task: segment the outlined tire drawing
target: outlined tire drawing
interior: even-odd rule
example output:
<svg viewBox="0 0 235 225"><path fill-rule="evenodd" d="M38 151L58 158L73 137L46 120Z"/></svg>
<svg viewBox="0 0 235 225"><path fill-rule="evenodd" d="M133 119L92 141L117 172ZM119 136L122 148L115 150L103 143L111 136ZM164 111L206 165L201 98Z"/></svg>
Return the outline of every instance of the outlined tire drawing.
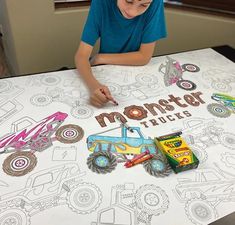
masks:
<svg viewBox="0 0 235 225"><path fill-rule="evenodd" d="M223 105L216 103L212 103L207 105L207 110L213 115L217 117L224 118L226 118L230 116L231 115L231 111L226 107Z"/></svg>
<svg viewBox="0 0 235 225"><path fill-rule="evenodd" d="M30 99L31 104L35 105L36 106L46 106L50 104L51 102L52 104L52 97L46 94L35 94L37 95L33 95Z"/></svg>
<svg viewBox="0 0 235 225"><path fill-rule="evenodd" d="M185 206L185 210L186 214L188 217L194 224L199 225L207 224L212 221L216 220L217 216L217 213L214 207L208 201L200 199L192 199L188 201Z"/></svg>
<svg viewBox="0 0 235 225"><path fill-rule="evenodd" d="M234 150L235 150L235 134L227 132L222 133L219 137L219 141L220 139L221 144L227 148Z"/></svg>
<svg viewBox="0 0 235 225"><path fill-rule="evenodd" d="M102 194L100 190L96 185L89 183L82 183L72 188L72 189L69 193L68 191L67 199L67 203L70 209L75 212L79 214L88 214L96 210L100 205L102 201Z"/></svg>
<svg viewBox="0 0 235 225"><path fill-rule="evenodd" d="M92 116L93 114L93 110L87 106L83 105L80 105L72 107L71 112L71 114L74 118L79 119L86 119Z"/></svg>
<svg viewBox="0 0 235 225"><path fill-rule="evenodd" d="M190 147L192 151L196 156L199 160L200 164L204 163L208 158L208 155L206 151L199 146L193 145L194 146L190 146Z"/></svg>
<svg viewBox="0 0 235 225"><path fill-rule="evenodd" d="M164 160L162 157L155 155L154 154L153 158L144 162L143 161L143 166L148 173L153 176L158 177L164 177L169 175L172 171L172 170L167 161L168 160Z"/></svg>
<svg viewBox="0 0 235 225"><path fill-rule="evenodd" d="M7 174L13 176L22 176L26 174L27 174L33 170L37 163L37 159L35 155L33 153L29 152L22 151L18 151L18 152L13 153L7 157L4 161L3 166L3 171Z"/></svg>
<svg viewBox="0 0 235 225"><path fill-rule="evenodd" d="M40 80L42 84L46 85L47 86L53 86L58 84L59 82L60 84L61 78L57 77L58 76L51 75L51 76L47 74L46 76L42 76Z"/></svg>
<svg viewBox="0 0 235 225"><path fill-rule="evenodd" d="M212 88L221 92L230 92L232 91L232 87L227 83L229 82L217 81L212 81L211 86Z"/></svg>
<svg viewBox="0 0 235 225"><path fill-rule="evenodd" d="M149 215L153 215L157 216L164 213L168 208L169 204L169 200L164 190L163 190L159 187L152 184L146 184L148 185L144 185L139 188L136 193L136 204L139 209Z"/></svg>
<svg viewBox="0 0 235 225"><path fill-rule="evenodd" d="M191 81L187 80L178 80L176 83L177 86L182 89L187 90L189 91L197 89L196 88L196 84Z"/></svg>
<svg viewBox="0 0 235 225"><path fill-rule="evenodd" d="M98 151L100 152L95 152L89 155L87 162L88 168L90 169L94 172L103 174L110 173L115 169L117 165L117 161L116 156L111 153L112 152L104 151Z"/></svg>
<svg viewBox="0 0 235 225"><path fill-rule="evenodd" d="M82 128L80 126L72 124L69 124L62 126L56 131L55 135L58 141L59 141L63 143L68 144L75 143L79 141L83 138L84 134L84 132Z"/></svg>
<svg viewBox="0 0 235 225"><path fill-rule="evenodd" d="M0 225L30 225L30 217L26 211L22 209L16 208L8 208L8 209L1 211L0 212Z"/></svg>
<svg viewBox="0 0 235 225"><path fill-rule="evenodd" d="M12 88L12 83L8 81L1 80L0 83L0 93L6 92Z"/></svg>
<svg viewBox="0 0 235 225"><path fill-rule="evenodd" d="M183 70L190 72L199 72L200 70L200 69L197 65L186 63L188 64L184 64L181 66Z"/></svg>

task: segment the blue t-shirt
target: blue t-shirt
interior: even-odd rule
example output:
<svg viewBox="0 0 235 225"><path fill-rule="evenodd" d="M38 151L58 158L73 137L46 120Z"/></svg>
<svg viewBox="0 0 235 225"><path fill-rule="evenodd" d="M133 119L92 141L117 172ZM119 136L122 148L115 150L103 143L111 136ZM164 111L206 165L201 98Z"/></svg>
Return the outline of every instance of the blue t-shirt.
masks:
<svg viewBox="0 0 235 225"><path fill-rule="evenodd" d="M148 9L142 14L132 19L126 19L121 13L117 5L117 0L92 0L92 1L89 13L83 32L81 40L93 47L96 42L100 37L100 53L118 53L138 51L142 43L150 43L162 38L166 37L166 32L164 12L164 7L163 0L153 0Z"/></svg>

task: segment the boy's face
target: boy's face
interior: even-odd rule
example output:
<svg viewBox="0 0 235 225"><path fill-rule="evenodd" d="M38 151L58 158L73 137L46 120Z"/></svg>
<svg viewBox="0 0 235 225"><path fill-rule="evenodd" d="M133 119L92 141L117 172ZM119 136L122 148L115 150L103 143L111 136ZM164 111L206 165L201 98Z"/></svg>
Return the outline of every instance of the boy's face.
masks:
<svg viewBox="0 0 235 225"><path fill-rule="evenodd" d="M117 5L123 16L128 19L131 19L144 13L148 8L153 0L117 0Z"/></svg>

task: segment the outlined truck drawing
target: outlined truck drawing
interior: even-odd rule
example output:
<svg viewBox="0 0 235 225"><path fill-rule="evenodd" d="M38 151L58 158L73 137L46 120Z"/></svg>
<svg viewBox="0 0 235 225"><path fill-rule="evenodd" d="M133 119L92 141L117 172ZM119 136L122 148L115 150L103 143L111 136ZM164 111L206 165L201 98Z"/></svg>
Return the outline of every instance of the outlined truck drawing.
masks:
<svg viewBox="0 0 235 225"><path fill-rule="evenodd" d="M0 224L3 225L9 224L24 225L30 225L31 217L39 213L61 205L66 205L74 212L78 214L88 214L96 210L102 202L102 194L97 186L91 183L82 182L81 177L85 175L85 173L81 172L77 164L65 164L37 172L30 176L29 177L24 188L20 190L0 196Z"/></svg>
<svg viewBox="0 0 235 225"><path fill-rule="evenodd" d="M122 185L113 186L111 190L111 202L109 207L99 210L97 217L97 222L92 222L91 225L118 225L122 224L129 225L151 225L151 221L153 216L159 216L167 211L169 204L169 200L164 190L157 186L152 184L147 184L140 187L139 189L135 190L135 187L133 183L126 183Z"/></svg>
<svg viewBox="0 0 235 225"><path fill-rule="evenodd" d="M165 156L157 148L152 138L145 138L141 132L139 127L131 127L127 128L126 126L122 125L121 126L99 133L91 135L87 138L87 144L88 150L92 152L87 160L87 164L89 168L94 172L102 174L110 173L114 170L119 162L127 162L129 158L128 157L134 156L144 152L147 150L154 155L152 159L144 162L143 165L146 171L150 174L154 176L164 176L168 175L171 171L170 167ZM131 128L132 132L129 132ZM119 136L117 135L119 132Z"/></svg>
<svg viewBox="0 0 235 225"><path fill-rule="evenodd" d="M235 202L235 175L227 172L220 169L216 163L215 168L194 170L194 175L189 178L182 178L178 179L178 183L173 191L176 197L180 202L185 203L185 211L187 216L193 223L198 225L207 224L215 220L218 216L216 208L219 204L229 202Z"/></svg>
<svg viewBox="0 0 235 225"><path fill-rule="evenodd" d="M193 150L196 149L200 151L200 149L203 150L211 146L215 145L220 144L227 148L234 149L235 149L235 134L229 132L225 132L223 128L221 127L221 123L216 121L213 119L207 119L195 117L184 121L182 130L183 136L187 142L191 146Z"/></svg>
<svg viewBox="0 0 235 225"><path fill-rule="evenodd" d="M67 142L66 141L66 135L73 137L73 133L79 132L75 129L81 128L78 126L73 129L70 129L70 132L65 132L68 131L67 125L60 127L68 115L62 112L57 112L49 116L38 122L29 117L24 117L18 120L13 123L11 129L11 133L7 134L0 138L0 154L7 153L13 153L4 160L3 167L3 171L7 174L13 176L22 176L28 173L33 170L37 163L37 159L34 153L37 152L41 152L47 149L52 146L52 142L58 140L63 143ZM51 137L59 131L60 136L58 135Z"/></svg>

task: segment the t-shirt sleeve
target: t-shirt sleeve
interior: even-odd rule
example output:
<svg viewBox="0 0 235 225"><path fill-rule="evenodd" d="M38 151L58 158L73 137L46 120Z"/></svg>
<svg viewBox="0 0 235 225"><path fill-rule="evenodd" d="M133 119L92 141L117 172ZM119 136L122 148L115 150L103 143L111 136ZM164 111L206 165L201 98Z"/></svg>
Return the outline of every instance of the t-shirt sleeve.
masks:
<svg viewBox="0 0 235 225"><path fill-rule="evenodd" d="M167 35L165 21L164 9L164 5L163 0L155 0L150 4L152 4L147 12L148 12L146 16L145 25L143 32L142 39L142 43L150 43L162 38L166 37Z"/></svg>
<svg viewBox="0 0 235 225"><path fill-rule="evenodd" d="M94 46L97 40L100 36L100 30L99 21L101 21L101 8L102 4L100 0L92 0L91 3L90 9L88 15L83 31L81 39L84 42L92 46Z"/></svg>

